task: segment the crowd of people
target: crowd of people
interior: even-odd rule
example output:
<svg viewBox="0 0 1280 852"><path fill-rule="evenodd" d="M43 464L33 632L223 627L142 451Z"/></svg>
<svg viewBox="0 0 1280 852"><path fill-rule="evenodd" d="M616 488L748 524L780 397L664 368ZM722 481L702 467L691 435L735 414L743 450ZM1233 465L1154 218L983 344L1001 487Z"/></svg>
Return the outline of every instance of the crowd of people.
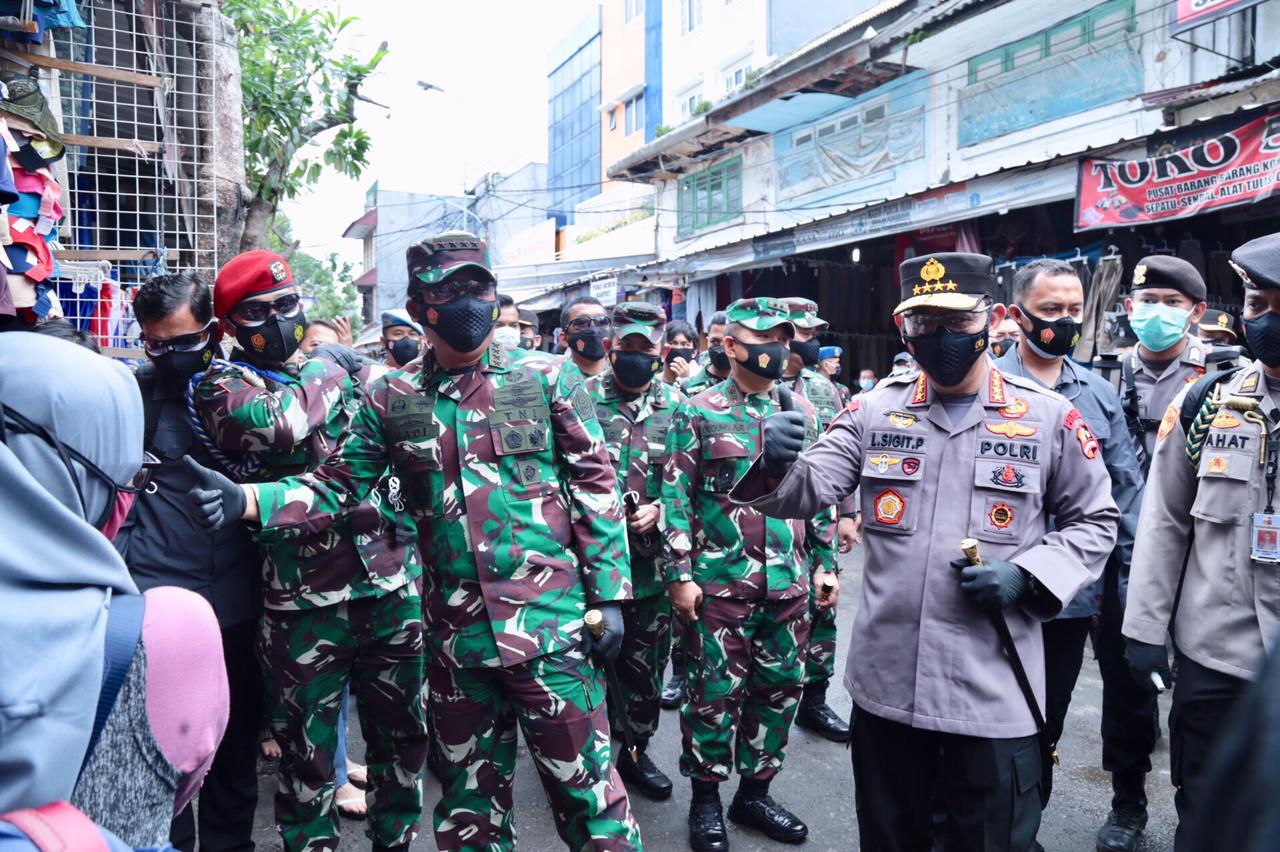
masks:
<svg viewBox="0 0 1280 852"><path fill-rule="evenodd" d="M279 757L273 815L285 850L336 849L340 814L364 819L373 850L406 850L419 833L425 768L442 786L430 820L439 849L512 849L517 735L522 735L567 848L641 850L643 833L628 797L670 798L675 768L689 783L688 844L698 852L728 850L727 819L785 844L805 841L807 823L773 795L793 724L850 749L860 848L1032 850L1052 791L1056 751L1090 636L1102 675L1101 762L1114 787L1110 813L1093 841L1099 850L1137 850L1145 825L1161 692L1172 689L1169 734L1179 850L1265 847L1266 807L1221 806L1223 783L1249 761L1250 733L1273 715L1266 693L1245 697L1280 632L1280 515L1273 507L1280 432L1280 234L1253 240L1231 254L1244 290L1241 355L1233 316L1207 310L1205 282L1191 263L1160 255L1136 264L1125 309L1135 341L1103 373L1072 360L1085 314L1085 289L1070 264L1039 259L1016 271L1010 305L996 303L991 257L944 252L904 261L894 319L905 345L885 379L863 368L850 388L816 302L752 295L709 317L704 334L646 301L569 300L545 349L538 318L501 293L483 239L450 231L409 247L407 304L381 315L381 363L356 353L347 321L306 321L302 292L283 257L255 250L228 261L212 284L189 272L152 277L133 299L146 362L131 372L55 321L0 336L0 496L7 533L0 537L0 768L0 846L32 831L94 831L94 848L252 849L259 754ZM843 675L854 710L847 720L829 706L841 593L859 597ZM678 709L679 766L662 768L649 752L665 708ZM348 702L362 726L366 766L346 754ZM843 588L840 555L865 547L861 583ZM727 810L719 789L739 776ZM807 799L799 780L781 798Z"/></svg>

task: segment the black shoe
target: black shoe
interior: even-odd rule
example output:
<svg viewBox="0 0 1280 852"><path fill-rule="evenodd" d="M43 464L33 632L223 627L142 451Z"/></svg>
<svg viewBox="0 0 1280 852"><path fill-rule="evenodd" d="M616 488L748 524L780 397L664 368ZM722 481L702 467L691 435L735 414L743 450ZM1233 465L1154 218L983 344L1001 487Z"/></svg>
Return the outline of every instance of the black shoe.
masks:
<svg viewBox="0 0 1280 852"><path fill-rule="evenodd" d="M651 800L665 800L671 796L673 786L670 778L657 768L645 751L639 751L637 761L633 761L630 754L623 748L617 760L617 767L619 774L629 789L634 789Z"/></svg>
<svg viewBox="0 0 1280 852"><path fill-rule="evenodd" d="M1113 808L1106 821L1097 834L1096 845L1097 852L1135 852L1138 847L1139 839L1147 823L1148 817L1146 810L1124 809Z"/></svg>
<svg viewBox="0 0 1280 852"><path fill-rule="evenodd" d="M697 852L727 852L729 844L720 801L694 802L690 805L688 821L690 847Z"/></svg>
<svg viewBox="0 0 1280 852"><path fill-rule="evenodd" d="M815 702L802 700L797 711L795 721L797 726L817 734L833 742L845 743L849 740L850 732L848 725L824 702Z"/></svg>
<svg viewBox="0 0 1280 852"><path fill-rule="evenodd" d="M677 709L683 701L684 697L686 679L683 671L675 672L662 690L660 701L662 709Z"/></svg>
<svg viewBox="0 0 1280 852"><path fill-rule="evenodd" d="M751 798L746 798L739 794L734 797L728 811L729 819L739 824L756 828L773 840L785 843L795 844L803 842L807 836L807 826L793 814L778 804L768 795Z"/></svg>

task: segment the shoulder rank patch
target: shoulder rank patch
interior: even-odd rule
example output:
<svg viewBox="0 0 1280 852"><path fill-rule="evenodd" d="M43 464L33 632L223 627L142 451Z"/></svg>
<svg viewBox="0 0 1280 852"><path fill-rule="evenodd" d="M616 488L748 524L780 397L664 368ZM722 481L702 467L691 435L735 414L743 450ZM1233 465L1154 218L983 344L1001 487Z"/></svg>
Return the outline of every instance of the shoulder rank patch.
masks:
<svg viewBox="0 0 1280 852"><path fill-rule="evenodd" d="M927 377L922 371L916 380L910 405L917 405L924 404L928 399L928 388Z"/></svg>
<svg viewBox="0 0 1280 852"><path fill-rule="evenodd" d="M1077 426L1075 434L1081 446L1082 452L1087 459L1094 459L1098 455L1099 449L1099 443L1086 424L1083 421Z"/></svg>
<svg viewBox="0 0 1280 852"><path fill-rule="evenodd" d="M1009 438L1029 437L1037 433L1037 428L1012 421L1003 423L985 423L985 427L989 432Z"/></svg>
<svg viewBox="0 0 1280 852"><path fill-rule="evenodd" d="M1073 407L1068 412L1064 418L1063 427L1068 430L1073 430L1077 423L1083 421L1083 416L1079 410Z"/></svg>
<svg viewBox="0 0 1280 852"><path fill-rule="evenodd" d="M996 410L1001 417L1008 419L1018 419L1024 417L1029 411L1029 405L1025 399L1015 397L1009 404Z"/></svg>
<svg viewBox="0 0 1280 852"><path fill-rule="evenodd" d="M1239 391L1248 393L1257 391L1259 379L1259 374L1255 372L1246 377L1240 386Z"/></svg>
<svg viewBox="0 0 1280 852"><path fill-rule="evenodd" d="M1157 431L1157 441L1163 440L1173 429L1179 418L1179 407L1171 403L1166 409Z"/></svg>
<svg viewBox="0 0 1280 852"><path fill-rule="evenodd" d="M918 420L916 416L907 412L895 411L886 411L885 415L891 425L901 428L910 428L914 426Z"/></svg>
<svg viewBox="0 0 1280 852"><path fill-rule="evenodd" d="M1228 411L1221 411L1215 417L1211 423L1212 428L1225 429L1233 429L1242 425L1242 421Z"/></svg>
<svg viewBox="0 0 1280 852"><path fill-rule="evenodd" d="M895 489L888 489L879 493L874 499L873 506L876 520L881 524L895 525L900 523L905 513L905 500Z"/></svg>
<svg viewBox="0 0 1280 852"><path fill-rule="evenodd" d="M1008 401L1005 391L1005 381L998 369L992 368L989 373L989 397L992 404L1005 405Z"/></svg>

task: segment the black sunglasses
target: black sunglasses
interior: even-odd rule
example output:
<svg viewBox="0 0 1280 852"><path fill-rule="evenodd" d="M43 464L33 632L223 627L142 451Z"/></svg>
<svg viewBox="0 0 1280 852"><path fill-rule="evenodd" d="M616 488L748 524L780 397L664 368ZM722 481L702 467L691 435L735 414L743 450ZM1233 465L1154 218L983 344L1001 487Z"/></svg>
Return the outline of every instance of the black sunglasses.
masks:
<svg viewBox="0 0 1280 852"><path fill-rule="evenodd" d="M207 344L209 331L217 320L212 320L199 331L176 336L168 339L150 338L144 335L139 338L144 350L149 356L158 357L170 351L187 352L200 350Z"/></svg>
<svg viewBox="0 0 1280 852"><path fill-rule="evenodd" d="M250 326L263 323L273 314L285 317L290 317L296 314L301 306L301 297L296 293L282 296L272 301L253 301L243 302L236 306L230 313L230 318L241 325Z"/></svg>
<svg viewBox="0 0 1280 852"><path fill-rule="evenodd" d="M585 331L591 328L608 328L613 324L608 316L577 317L568 324L568 328L573 331Z"/></svg>

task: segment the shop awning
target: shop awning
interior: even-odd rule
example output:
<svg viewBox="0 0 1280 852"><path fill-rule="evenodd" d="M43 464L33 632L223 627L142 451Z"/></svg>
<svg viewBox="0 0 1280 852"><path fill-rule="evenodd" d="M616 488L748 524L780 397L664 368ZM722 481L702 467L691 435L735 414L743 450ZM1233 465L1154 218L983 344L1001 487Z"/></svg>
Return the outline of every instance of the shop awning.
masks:
<svg viewBox="0 0 1280 852"><path fill-rule="evenodd" d="M364 239L372 233L376 227L377 221L377 208L371 208L358 218L349 224L342 235L344 238L359 239Z"/></svg>

